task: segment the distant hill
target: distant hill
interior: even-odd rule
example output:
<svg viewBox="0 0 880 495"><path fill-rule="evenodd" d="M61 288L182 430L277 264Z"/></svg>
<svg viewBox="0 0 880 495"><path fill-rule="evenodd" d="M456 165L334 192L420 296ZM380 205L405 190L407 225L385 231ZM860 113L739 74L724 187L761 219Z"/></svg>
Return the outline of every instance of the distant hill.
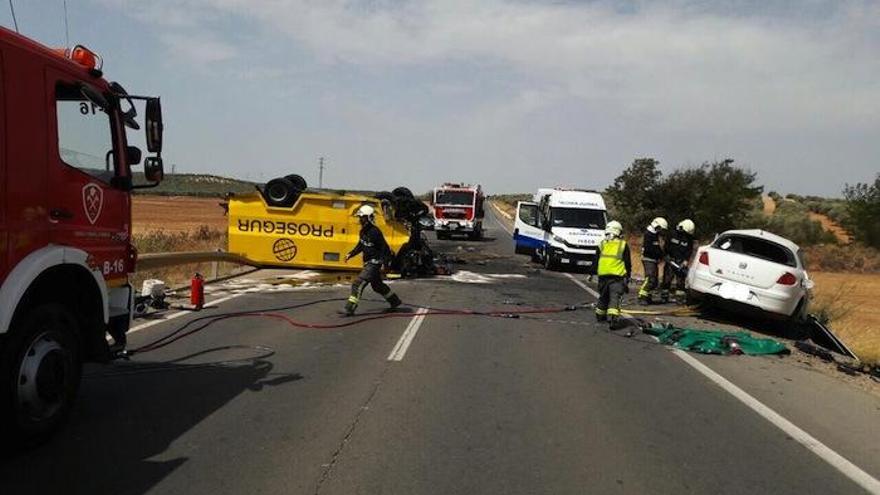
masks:
<svg viewBox="0 0 880 495"><path fill-rule="evenodd" d="M165 176L164 180L155 188L135 190L135 194L140 194L174 196L220 197L230 192L239 194L253 192L256 183L225 177L206 174L176 174ZM135 184L143 184L146 182L142 173L135 173Z"/></svg>

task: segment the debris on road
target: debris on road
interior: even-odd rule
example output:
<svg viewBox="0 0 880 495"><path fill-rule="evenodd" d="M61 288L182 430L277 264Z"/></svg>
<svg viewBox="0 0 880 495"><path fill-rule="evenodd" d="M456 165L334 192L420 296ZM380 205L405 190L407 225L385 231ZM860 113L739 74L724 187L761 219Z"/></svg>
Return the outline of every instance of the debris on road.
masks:
<svg viewBox="0 0 880 495"><path fill-rule="evenodd" d="M753 355L786 354L790 352L788 348L780 342L767 338L757 338L744 331L725 332L677 327L670 324L654 323L643 328L644 332L657 338L660 343L672 345L677 348L698 353L723 355L740 354Z"/></svg>
<svg viewBox="0 0 880 495"><path fill-rule="evenodd" d="M858 360L858 358L835 334L814 315L810 314L807 320L809 331L809 337L814 343L827 349L847 357Z"/></svg>

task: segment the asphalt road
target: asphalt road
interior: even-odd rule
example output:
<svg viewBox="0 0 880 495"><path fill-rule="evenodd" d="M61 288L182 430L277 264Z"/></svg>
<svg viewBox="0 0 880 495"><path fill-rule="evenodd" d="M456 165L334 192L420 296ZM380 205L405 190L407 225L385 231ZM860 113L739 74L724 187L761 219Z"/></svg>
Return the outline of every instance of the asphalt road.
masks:
<svg viewBox="0 0 880 495"><path fill-rule="evenodd" d="M273 316L226 318L187 338L127 362L88 368L70 425L49 443L1 461L0 493L167 494L368 494L767 493L864 493L845 466L834 465L664 347L642 336L630 340L593 322L588 310L513 318L403 314L340 329L301 329ZM838 407L818 406L810 384L815 378L781 366L776 358L699 359L863 470L869 480L879 475L880 403L874 396L819 381L825 402L846 402ZM490 216L487 242L446 241L435 245L467 261L453 278L394 282L393 287L407 303L443 308L498 308L547 307L593 301L593 297L565 276L536 269L512 252L509 235ZM141 329L130 336L134 348L176 331L193 318L239 311L267 310L305 323L349 322L336 314L347 291L344 286L300 289L280 286L282 290L257 290L189 315ZM371 295L361 311L376 314L384 305ZM277 308L323 299L333 301L287 310Z"/></svg>

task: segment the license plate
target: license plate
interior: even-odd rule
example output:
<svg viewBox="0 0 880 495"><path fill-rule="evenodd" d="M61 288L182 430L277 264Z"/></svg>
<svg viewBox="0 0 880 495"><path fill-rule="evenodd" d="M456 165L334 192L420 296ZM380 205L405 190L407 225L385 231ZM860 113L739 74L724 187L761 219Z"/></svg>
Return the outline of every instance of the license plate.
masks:
<svg viewBox="0 0 880 495"><path fill-rule="evenodd" d="M563 263L570 263L570 259L568 258L560 258L560 261Z"/></svg>
<svg viewBox="0 0 880 495"><path fill-rule="evenodd" d="M750 291L748 287L744 285L730 282L723 282L719 289L719 295L726 299L730 299L742 302L746 302L749 298Z"/></svg>
<svg viewBox="0 0 880 495"><path fill-rule="evenodd" d="M581 261L577 261L577 265L580 266L589 266L593 264L592 261L584 260L579 260Z"/></svg>

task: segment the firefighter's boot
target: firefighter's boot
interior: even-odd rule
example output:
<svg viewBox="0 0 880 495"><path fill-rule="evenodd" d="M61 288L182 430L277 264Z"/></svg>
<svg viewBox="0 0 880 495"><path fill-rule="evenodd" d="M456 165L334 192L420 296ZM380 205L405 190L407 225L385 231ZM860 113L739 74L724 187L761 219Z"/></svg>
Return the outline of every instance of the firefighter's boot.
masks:
<svg viewBox="0 0 880 495"><path fill-rule="evenodd" d="M386 299L390 306L391 310L398 308L402 303L401 299L394 293L392 293L388 295L387 294Z"/></svg>
<svg viewBox="0 0 880 495"><path fill-rule="evenodd" d="M351 296L344 307L343 312L344 316L353 316L355 313L358 304L357 300L353 300Z"/></svg>

